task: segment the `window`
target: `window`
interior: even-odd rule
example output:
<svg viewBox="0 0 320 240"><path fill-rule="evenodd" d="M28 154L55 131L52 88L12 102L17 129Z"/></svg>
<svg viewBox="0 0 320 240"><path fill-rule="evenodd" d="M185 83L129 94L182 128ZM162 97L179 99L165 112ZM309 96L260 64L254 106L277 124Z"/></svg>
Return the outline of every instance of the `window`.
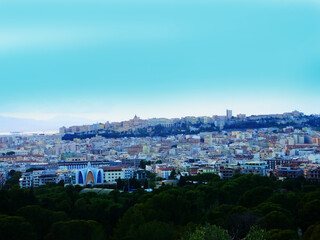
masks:
<svg viewBox="0 0 320 240"><path fill-rule="evenodd" d="M78 180L79 184L83 184L83 179L82 172L79 172L79 176Z"/></svg>
<svg viewBox="0 0 320 240"><path fill-rule="evenodd" d="M98 172L97 183L102 183L102 180L101 171Z"/></svg>

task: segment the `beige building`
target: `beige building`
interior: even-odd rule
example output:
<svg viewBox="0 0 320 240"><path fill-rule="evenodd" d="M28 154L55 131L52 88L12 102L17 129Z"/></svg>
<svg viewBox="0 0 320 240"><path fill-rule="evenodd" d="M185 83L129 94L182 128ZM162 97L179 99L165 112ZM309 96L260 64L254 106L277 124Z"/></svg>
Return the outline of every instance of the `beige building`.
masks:
<svg viewBox="0 0 320 240"><path fill-rule="evenodd" d="M104 180L107 182L113 182L120 178L120 179L124 179L125 178L125 174L122 168L117 166L115 167L105 167L101 168L104 170Z"/></svg>

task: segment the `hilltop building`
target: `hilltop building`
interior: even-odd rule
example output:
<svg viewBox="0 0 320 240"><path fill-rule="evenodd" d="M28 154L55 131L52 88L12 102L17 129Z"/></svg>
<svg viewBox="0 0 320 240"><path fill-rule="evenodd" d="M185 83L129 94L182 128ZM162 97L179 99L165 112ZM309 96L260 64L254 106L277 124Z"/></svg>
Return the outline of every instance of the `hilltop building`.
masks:
<svg viewBox="0 0 320 240"><path fill-rule="evenodd" d="M231 119L232 117L232 110L228 110L227 108L226 113L226 117L227 119Z"/></svg>

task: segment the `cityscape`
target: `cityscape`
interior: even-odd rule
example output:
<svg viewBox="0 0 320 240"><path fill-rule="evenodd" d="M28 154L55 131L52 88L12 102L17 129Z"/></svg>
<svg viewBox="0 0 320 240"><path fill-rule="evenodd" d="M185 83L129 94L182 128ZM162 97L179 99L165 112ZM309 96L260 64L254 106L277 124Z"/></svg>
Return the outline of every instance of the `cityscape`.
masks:
<svg viewBox="0 0 320 240"><path fill-rule="evenodd" d="M316 0L196 0L107 0L12 0L0 2L0 240L320 240L320 2Z"/></svg>
<svg viewBox="0 0 320 240"><path fill-rule="evenodd" d="M296 192L299 184L304 184L313 192L320 181L320 115L309 115L296 111L279 114L247 116L243 113L233 117L232 110L226 110L225 116L199 117L188 117L169 119L164 118L142 119L136 116L127 121L99 123L79 126L61 127L57 134L29 134L15 133L0 137L0 185L2 189L14 189L14 185L24 191L53 191L58 186L85 196L109 196L116 197L111 193L130 194L160 194L175 188L184 188L190 185L197 188L209 184L213 186L220 181L224 181L223 189L231 182L237 187L242 186L236 181L243 179L248 196L242 194L239 201L242 206L251 207L261 214L263 204L264 198L273 195L271 186L277 181L283 184L281 188ZM229 225L228 231L214 225L214 229L206 225L195 231L212 231L218 235L218 239L230 239L231 234L238 239L248 231L246 239L252 235L254 240L268 235L278 239L283 236L287 239L298 239L299 234L292 230L273 230L273 235L263 229L253 230L247 226ZM231 215L244 224L255 222L265 225L271 218L276 222L270 225L284 229L294 224L280 211L289 211L284 209L277 212L271 212L260 220L259 216L246 211ZM230 186L228 192L215 192L207 201L214 199L219 202L229 202L227 195L237 191ZM43 213L34 205L21 208L24 214L31 214L27 211L36 211L37 213L26 215L26 219ZM118 239L137 234L133 232L114 232L114 237ZM160 231L161 239L172 238L174 231ZM147 237L150 233L141 231L136 238ZM53 207L68 212L71 206ZM298 213L300 217L310 219L318 218ZM116 229L121 228L123 223L112 222ZM95 229L102 235L101 239L105 238L105 230ZM5 207L7 198L2 194L1 200ZM160 223L156 223L153 228L157 229ZM182 204L179 202L173 203L171 199L169 204ZM101 216L108 213L102 213L92 217ZM285 224L280 221L281 217L285 219ZM85 232L94 230L89 227ZM187 232L191 235L200 233ZM111 228L107 233L113 233Z"/></svg>
<svg viewBox="0 0 320 240"><path fill-rule="evenodd" d="M147 174L154 174L158 181L152 180L152 185L165 183L176 184L179 179L184 176L194 176L205 173L211 173L219 175L221 179L230 178L236 173L251 174L258 174L264 176L273 176L279 180L302 177L309 180L320 181L320 115L314 115L308 116L298 111L281 114L247 116L243 114L232 116L232 110L226 110L226 116L198 117L189 117L170 119L158 118L143 120L136 116L132 119L127 121L78 126L61 127L58 134L34 134L30 135L14 134L0 137L1 148L0 153L1 165L0 180L1 186L5 185L8 178L14 171L21 172L19 183L21 188L37 187L51 182L85 186L89 185L108 184L114 189L117 185L117 181L132 179L151 181ZM153 190L148 187L148 191Z"/></svg>

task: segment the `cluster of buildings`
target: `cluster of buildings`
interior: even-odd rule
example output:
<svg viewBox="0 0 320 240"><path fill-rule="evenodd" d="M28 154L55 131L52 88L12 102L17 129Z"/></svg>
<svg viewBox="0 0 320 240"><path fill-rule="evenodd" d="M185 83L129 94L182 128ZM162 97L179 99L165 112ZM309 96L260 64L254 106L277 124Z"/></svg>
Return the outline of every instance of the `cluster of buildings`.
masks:
<svg viewBox="0 0 320 240"><path fill-rule="evenodd" d="M75 139L71 141L62 140L60 135L21 135L0 137L0 185L5 184L11 170L20 171L22 175L19 183L22 188L35 187L51 182L69 184L81 184L79 185L114 183L119 179L145 179L148 172L155 174L159 179L177 178L184 176L211 173L217 174L222 178L231 178L235 173L256 174L267 176L274 176L279 179L303 177L309 180L320 181L320 132L307 128L297 129L293 127L278 128L274 127L256 129L240 130L225 130L195 134L180 134L164 137L145 137L105 138L100 136L84 139ZM286 119L290 117L301 116L300 112L292 112L284 116L272 115L275 119ZM128 121L129 126L139 126L145 122L136 116L133 120ZM225 118L232 120L232 113L228 110ZM221 121L221 117L214 117L215 121ZM243 115L236 118L243 118Z"/></svg>
<svg viewBox="0 0 320 240"><path fill-rule="evenodd" d="M115 122L109 123L110 122L102 123L98 123L90 125L73 126L66 128L67 127L62 127L59 129L59 133L62 134L68 133L89 132L94 132L100 130L105 130L124 131L133 130L141 128L147 127L149 124L148 120L143 120L136 116L134 118L128 121L119 122ZM152 123L152 120L150 120L150 123Z"/></svg>
<svg viewBox="0 0 320 240"><path fill-rule="evenodd" d="M125 132L131 131L133 132L139 129L145 128L152 127L159 125L163 127L177 127L185 125L191 126L190 130L192 130L192 125L197 125L203 127L214 126L222 130L225 126L248 121L256 121L262 123L266 121L271 119L275 120L278 124L290 122L302 123L307 121L309 119L303 113L296 111L281 114L259 115L246 116L245 114L239 114L233 117L232 110L226 109L226 115L222 116L214 115L210 117L206 116L199 117L189 116L181 118L174 118L170 119L164 118L156 118L148 119L144 120L136 116L128 121L117 122L95 123L97 124L66 127L62 127L58 130L60 134L69 134L80 133L91 134L99 132L102 133L106 131Z"/></svg>
<svg viewBox="0 0 320 240"><path fill-rule="evenodd" d="M198 124L215 124L215 126L222 126L228 121L232 120L232 110L226 110L226 116L215 116L210 117L206 116L201 117L187 116L189 117L166 119L168 118L156 118L148 119L144 120L136 116L128 121L116 122L97 123L90 125L75 126L67 127L62 127L58 130L60 134L73 133L89 133L106 130L112 130L118 132L134 131L138 129L150 127L160 125L164 127L170 127L185 124L191 124L189 125ZM246 118L246 115L242 114L238 114L237 118L242 119Z"/></svg>

